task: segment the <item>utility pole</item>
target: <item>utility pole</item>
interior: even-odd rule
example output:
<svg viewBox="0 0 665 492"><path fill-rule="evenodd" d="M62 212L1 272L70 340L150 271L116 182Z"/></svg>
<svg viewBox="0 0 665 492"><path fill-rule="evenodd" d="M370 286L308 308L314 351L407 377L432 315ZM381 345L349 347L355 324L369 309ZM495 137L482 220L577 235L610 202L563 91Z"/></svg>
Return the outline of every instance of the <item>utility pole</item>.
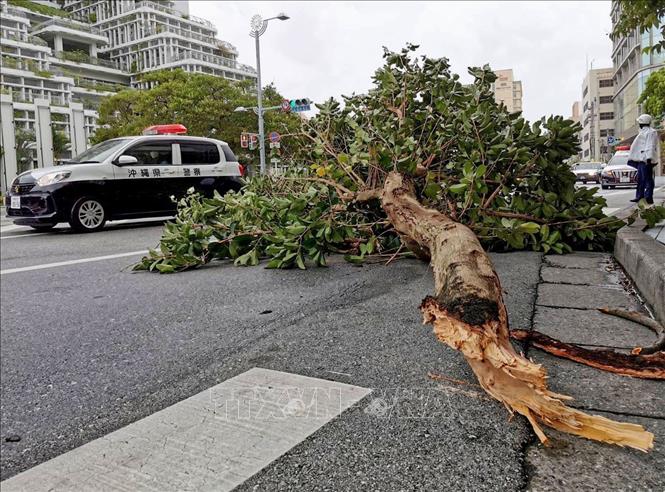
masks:
<svg viewBox="0 0 665 492"><path fill-rule="evenodd" d="M257 96L257 106L259 142L260 166L260 174L266 174L265 149L264 143L265 138L264 133L264 112L262 102L263 91L262 90L260 59L260 47L259 38L267 30L268 21L275 19L282 20L288 20L289 18L286 14L281 13L275 17L264 19L259 15L254 15L250 21L250 35L255 38L256 54L257 81L258 85Z"/></svg>

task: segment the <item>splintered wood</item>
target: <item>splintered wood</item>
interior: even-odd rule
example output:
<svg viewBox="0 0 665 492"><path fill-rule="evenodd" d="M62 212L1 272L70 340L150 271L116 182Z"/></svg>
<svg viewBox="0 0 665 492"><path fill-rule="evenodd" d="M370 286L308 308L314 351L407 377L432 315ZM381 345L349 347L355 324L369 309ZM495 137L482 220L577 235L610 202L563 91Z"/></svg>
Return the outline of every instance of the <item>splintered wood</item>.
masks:
<svg viewBox="0 0 665 492"><path fill-rule="evenodd" d="M416 199L412 184L401 174L392 171L386 179L382 196L382 205L395 229L403 238L406 245L420 258L430 260L435 282L435 295L424 300L421 307L425 323L431 323L438 340L461 352L471 367L483 389L494 398L504 403L510 412L518 412L527 418L541 441L546 444L547 438L539 424L591 439L647 451L653 447L653 435L640 425L618 422L599 416L593 416L566 406L563 402L571 398L548 391L545 368L516 353L509 340L508 320L499 279L488 256L471 230L438 211L423 207Z"/></svg>

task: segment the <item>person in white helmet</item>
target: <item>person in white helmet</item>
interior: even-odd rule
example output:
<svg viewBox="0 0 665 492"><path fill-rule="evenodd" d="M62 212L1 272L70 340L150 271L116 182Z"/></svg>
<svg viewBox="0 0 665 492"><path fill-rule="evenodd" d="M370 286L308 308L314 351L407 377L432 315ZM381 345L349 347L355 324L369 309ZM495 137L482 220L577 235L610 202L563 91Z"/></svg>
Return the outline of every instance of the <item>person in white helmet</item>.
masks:
<svg viewBox="0 0 665 492"><path fill-rule="evenodd" d="M652 118L649 114L643 114L638 117L637 122L640 128L639 132L632 143L628 159L637 169L637 187L635 199L630 201L637 202L644 198L648 204L653 204L654 176L654 170L658 161L657 146L658 135L656 130L650 127Z"/></svg>

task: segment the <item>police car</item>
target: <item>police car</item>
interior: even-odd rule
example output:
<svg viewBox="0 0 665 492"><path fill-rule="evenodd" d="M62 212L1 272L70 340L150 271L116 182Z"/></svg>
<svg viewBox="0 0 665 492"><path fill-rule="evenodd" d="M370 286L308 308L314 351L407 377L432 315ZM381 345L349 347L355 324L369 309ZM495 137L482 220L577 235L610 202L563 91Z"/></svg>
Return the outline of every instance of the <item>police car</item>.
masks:
<svg viewBox="0 0 665 492"><path fill-rule="evenodd" d="M216 190L222 194L230 190L239 190L244 170L226 142L213 139L187 136L183 125L158 125L146 129L141 136L115 138L96 145L62 165L36 169L22 173L13 181L5 199L7 215L16 225L27 225L39 230L47 230L62 222L68 222L76 231L89 232L100 230L108 220L150 217L173 215L176 211L176 205L171 197L182 197L190 187L210 197Z"/></svg>

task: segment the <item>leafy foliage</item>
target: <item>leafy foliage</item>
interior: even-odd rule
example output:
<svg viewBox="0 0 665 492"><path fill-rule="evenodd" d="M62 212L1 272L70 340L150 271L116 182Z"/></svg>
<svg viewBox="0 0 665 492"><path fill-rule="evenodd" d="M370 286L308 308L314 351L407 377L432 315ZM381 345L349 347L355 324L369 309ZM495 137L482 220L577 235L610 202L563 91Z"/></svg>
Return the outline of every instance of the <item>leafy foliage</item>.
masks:
<svg viewBox="0 0 665 492"><path fill-rule="evenodd" d="M655 122L665 118L665 68L662 68L657 71L652 73L647 80L643 91L638 100L638 104L643 104L643 111L653 116Z"/></svg>
<svg viewBox="0 0 665 492"><path fill-rule="evenodd" d="M141 82L151 88L146 90L124 90L104 100L100 108L99 128L94 137L95 143L121 136L140 134L148 126L167 123L180 123L187 127L190 135L211 137L226 141L240 157L245 165L257 164L259 151L250 154L239 147L240 132L257 132L257 118L253 112L233 112L238 106L251 107L255 105L256 96L249 81L236 83L212 75L187 73L181 70L148 72L142 76ZM265 114L265 132L276 131L285 134L298 130L300 122L297 116L272 111ZM266 106L281 104L282 97L271 85L265 88ZM283 140L283 152L289 152L289 138Z"/></svg>
<svg viewBox="0 0 665 492"><path fill-rule="evenodd" d="M282 178L258 177L252 179L242 193L229 193L208 199L191 192L179 202L179 212L175 222L166 224L159 251L151 251L134 269L168 273L188 269L215 260L231 259L238 266L257 265L262 257L269 257L268 268L305 268L306 262L319 266L326 266L325 255L331 252L346 253L360 249L365 253L395 249L401 244L395 234L391 233L384 218L380 217L370 223L375 214L369 209L346 207L333 187L299 178ZM362 256L348 258L357 262Z"/></svg>
<svg viewBox="0 0 665 492"><path fill-rule="evenodd" d="M618 20L611 35L613 39L628 35L638 29L641 34L650 29L660 29L661 33L661 38L659 42L650 47L644 47L645 51L650 51L659 52L665 49L665 23L661 22L665 15L665 0L619 0L617 2L621 12Z"/></svg>
<svg viewBox="0 0 665 492"><path fill-rule="evenodd" d="M579 125L554 115L531 124L495 101L491 85L497 78L488 66L469 68L474 83L465 85L450 70L449 60L413 56L417 46L409 45L399 53L384 51L385 64L374 75L374 86L368 93L344 97L344 105L332 99L318 106L320 114L305 124L295 139L314 176L276 180L251 180L241 195L220 196L211 201L191 195L181 203L176 224L167 226L158 251L145 258L139 267L172 271L193 267L216 258L234 258L240 264L255 264L263 257L269 257L271 267L301 266L297 255L320 258L332 251L345 251L349 261L361 261L370 254L399 251L399 238L392 232L378 200L361 201L352 199L382 188L387 173L396 169L410 178L421 202L472 228L488 251L528 250L563 253L576 249L606 250L612 247L616 231L625 224L622 220L604 215L605 199L594 194L594 190L575 187L575 178L565 160L578 151L577 134ZM238 242L234 251L219 244L229 240Z"/></svg>

